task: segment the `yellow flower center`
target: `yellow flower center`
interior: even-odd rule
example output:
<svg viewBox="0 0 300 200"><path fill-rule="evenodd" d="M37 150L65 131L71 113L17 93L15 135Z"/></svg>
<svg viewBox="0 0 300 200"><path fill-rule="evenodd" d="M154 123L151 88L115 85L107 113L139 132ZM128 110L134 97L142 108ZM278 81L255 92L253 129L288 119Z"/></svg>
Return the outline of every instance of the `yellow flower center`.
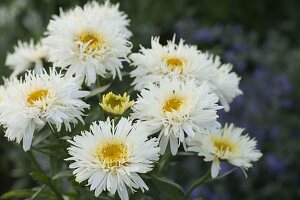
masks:
<svg viewBox="0 0 300 200"><path fill-rule="evenodd" d="M173 97L169 99L168 99L163 107L164 112L169 112L178 111L183 103L184 103L185 100L183 98L177 97Z"/></svg>
<svg viewBox="0 0 300 200"><path fill-rule="evenodd" d="M219 139L215 139L213 143L216 151L217 153L218 154L222 156L228 151L230 152L234 152L236 148L236 146L231 142L227 139L221 138L217 138Z"/></svg>
<svg viewBox="0 0 300 200"><path fill-rule="evenodd" d="M87 45L85 49L85 52L93 52L101 48L105 44L105 40L103 36L102 36L98 33L96 33L90 30L85 30L81 32L80 32L75 39L78 41L82 42L85 45Z"/></svg>
<svg viewBox="0 0 300 200"><path fill-rule="evenodd" d="M45 90L41 89L43 90L38 90L30 93L27 98L27 102L30 106L34 105L35 102L41 100L43 100L48 94L48 90Z"/></svg>
<svg viewBox="0 0 300 200"><path fill-rule="evenodd" d="M109 140L111 141L107 141L104 145L101 145L97 150L97 151L96 155L98 159L107 169L116 168L126 164L126 163L128 159L128 146L121 141L115 140Z"/></svg>
<svg viewBox="0 0 300 200"><path fill-rule="evenodd" d="M184 63L182 59L175 57L171 57L166 59L167 67L170 68L168 69L172 71L179 70L180 72L184 69L183 68Z"/></svg>

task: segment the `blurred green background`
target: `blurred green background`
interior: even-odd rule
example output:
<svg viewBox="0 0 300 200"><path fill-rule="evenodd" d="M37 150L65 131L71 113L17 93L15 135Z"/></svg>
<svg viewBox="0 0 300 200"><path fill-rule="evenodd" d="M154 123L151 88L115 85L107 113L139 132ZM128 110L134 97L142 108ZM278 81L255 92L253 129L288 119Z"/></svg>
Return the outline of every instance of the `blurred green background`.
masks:
<svg viewBox="0 0 300 200"><path fill-rule="evenodd" d="M246 131L258 139L259 147L265 155L249 172L246 180L240 170L223 179L199 188L193 192L192 197L215 200L231 199L264 200L300 199L300 107L296 105L300 98L299 86L300 82L300 0L254 0L250 1L234 0L198 0L120 0L120 8L128 14L131 21L130 29L133 33L132 41L134 53L138 50L139 45L149 46L151 36L161 36L162 44L176 33L177 37L181 37L191 44L197 45L199 49L220 55L224 62L233 63L234 69L242 78L241 85L244 95L239 97L233 102L229 113L220 112L220 121L225 122L233 122L239 126L245 127ZM42 37L49 20L53 14L58 14L59 7L66 9L79 5L84 5L86 1L80 0L0 0L0 75L7 77L12 72L4 65L6 56L8 51L12 52L17 40L27 41L31 38L37 40ZM14 188L28 188L35 184L29 176L30 166L26 156L20 147L12 142L7 142L6 138L2 137L0 143L1 158L0 162L0 194ZM180 156L181 166L171 164L168 170L168 176L187 188L194 178L204 173L208 165L196 157L186 158ZM223 172L230 170L230 166L223 164Z"/></svg>

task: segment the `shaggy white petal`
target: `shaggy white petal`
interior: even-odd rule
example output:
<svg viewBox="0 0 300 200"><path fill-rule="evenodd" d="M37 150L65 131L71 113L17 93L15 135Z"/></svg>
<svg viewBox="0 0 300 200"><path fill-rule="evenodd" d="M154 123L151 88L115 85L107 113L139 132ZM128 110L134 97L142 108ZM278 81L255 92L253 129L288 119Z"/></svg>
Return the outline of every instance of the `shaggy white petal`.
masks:
<svg viewBox="0 0 300 200"><path fill-rule="evenodd" d="M240 167L244 171L253 166L251 162L257 161L263 154L256 148L256 139L251 139L247 134L242 136L243 129L239 128L233 126L233 124L228 125L226 124L224 128L218 131L199 135L193 138L189 138L187 142L189 146L188 151L197 152L199 156L203 156L205 161L212 162L211 174L213 178L217 176L219 172L220 168L220 161L226 161L234 165Z"/></svg>
<svg viewBox="0 0 300 200"><path fill-rule="evenodd" d="M117 75L121 79L122 62L128 60L127 57L131 50L131 44L127 39L131 34L127 28L129 21L123 12L118 11L118 5L114 6L107 2L103 5L99 5L96 1L86 4L83 8L77 7L72 10L65 12L61 11L59 16L54 16L47 28L47 37L42 41L49 49L49 59L56 66L67 70L67 75L81 76L81 78L88 86L95 83L97 74L98 75L105 77L111 74L114 79Z"/></svg>
<svg viewBox="0 0 300 200"><path fill-rule="evenodd" d="M210 54L206 52L199 51L196 46L184 44L184 42L181 38L178 44L175 43L175 37L164 46L159 43L159 37L153 37L151 41L151 48L147 48L141 47L140 52L138 53L133 53L128 57L132 60L132 65L136 67L130 74L134 79L133 83L135 90L140 90L146 87L150 83L159 83L160 79L166 76L171 77L178 76L184 80L193 78L201 85L203 81L207 81L210 86L218 96L222 104L227 112L229 109L229 103L231 103L236 96L243 94L239 88L239 83L240 79L235 72L231 72L232 68L231 64L222 64L219 57Z"/></svg>
<svg viewBox="0 0 300 200"><path fill-rule="evenodd" d="M134 124L126 118L122 118L116 126L109 119L105 122L101 121L92 123L89 131L82 132L81 135L76 136L70 141L71 145L68 150L71 157L66 160L74 161L69 165L76 177L76 181L80 182L86 180L87 180L91 190L95 190L95 195L99 196L102 191L108 191L112 194L118 193L121 199L125 200L129 199L128 192L129 188L133 193L136 189L147 190L149 189L138 174L141 173L146 173L152 170L154 164L159 158L159 150L157 138L147 139L148 134L148 130L140 124Z"/></svg>
<svg viewBox="0 0 300 200"><path fill-rule="evenodd" d="M77 124L79 119L83 123L82 117L84 109L90 106L79 99L88 95L88 91L80 91L80 85L76 84L76 79L71 77L65 77L60 73L56 72L54 69L50 69L50 73L43 71L39 74L29 71L23 80L14 79L8 82L6 86L4 100L2 104L0 104L0 123L5 127L5 136L10 140L15 140L19 144L23 138L23 147L25 151L29 150L35 130L39 130L47 123L53 124L60 131L63 122L66 126L67 131L71 130L70 124Z"/></svg>
<svg viewBox="0 0 300 200"><path fill-rule="evenodd" d="M219 99L212 91L206 82L203 82L199 87L193 79L184 81L177 78L165 78L160 80L159 84L150 84L147 89L143 89L135 104L132 108L133 112L131 117L138 119L153 133L160 131L159 137L160 141L161 153L164 153L170 140L170 145L172 154L175 155L181 142L185 148L185 139L188 135L193 137L196 133L200 134L206 130L214 131L221 126L216 120L218 117L217 110L221 108L217 103Z"/></svg>
<svg viewBox="0 0 300 200"><path fill-rule="evenodd" d="M25 42L18 41L18 45L14 47L14 52L12 53L8 53L6 60L5 65L9 66L13 71L14 72L10 75L13 77L18 75L23 72L24 72L31 67L34 66L37 73L41 72L43 68L43 60L47 60L48 58L48 51L47 47L38 42L36 45L33 40L29 40L31 41L29 43Z"/></svg>

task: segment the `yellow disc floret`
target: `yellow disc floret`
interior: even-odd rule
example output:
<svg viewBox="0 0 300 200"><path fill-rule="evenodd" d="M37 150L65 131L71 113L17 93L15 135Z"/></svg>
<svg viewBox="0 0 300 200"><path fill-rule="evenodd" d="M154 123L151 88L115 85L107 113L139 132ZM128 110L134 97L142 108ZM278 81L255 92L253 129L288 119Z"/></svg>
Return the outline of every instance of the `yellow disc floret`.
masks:
<svg viewBox="0 0 300 200"><path fill-rule="evenodd" d="M176 96L174 96L172 97L166 101L163 107L164 112L170 112L179 111L179 110L181 106L185 101L183 98Z"/></svg>
<svg viewBox="0 0 300 200"><path fill-rule="evenodd" d="M219 157L221 158L223 156L228 152L229 152L233 153L237 148L237 146L229 139L231 138L217 136L216 137L212 137L212 142L214 146L215 150L215 154Z"/></svg>
<svg viewBox="0 0 300 200"><path fill-rule="evenodd" d="M182 72L184 65L184 63L182 59L177 57L167 57L166 56L165 61L169 70L171 71L180 70L178 71Z"/></svg>
<svg viewBox="0 0 300 200"><path fill-rule="evenodd" d="M119 140L111 139L112 140L104 141L98 148L96 152L96 156L97 158L103 166L107 169L115 169L121 166L125 165L128 159L128 149L127 145L123 142Z"/></svg>
<svg viewBox="0 0 300 200"><path fill-rule="evenodd" d="M33 92L29 93L28 97L27 98L27 103L31 106L33 106L36 101L39 101L45 99L48 94L48 90L42 89L41 90L37 90Z"/></svg>
<svg viewBox="0 0 300 200"><path fill-rule="evenodd" d="M84 30L75 36L75 40L79 42L84 46L85 46L84 51L86 53L98 53L99 50L104 46L105 42L105 40L103 36L91 30Z"/></svg>

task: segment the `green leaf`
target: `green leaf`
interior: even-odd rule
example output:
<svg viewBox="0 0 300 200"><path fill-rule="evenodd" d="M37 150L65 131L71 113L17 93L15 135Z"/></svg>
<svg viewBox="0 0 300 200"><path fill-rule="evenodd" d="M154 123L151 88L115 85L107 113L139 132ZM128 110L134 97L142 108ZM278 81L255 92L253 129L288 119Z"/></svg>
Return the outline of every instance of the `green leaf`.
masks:
<svg viewBox="0 0 300 200"><path fill-rule="evenodd" d="M71 140L73 138L69 136L64 136L59 139L66 140Z"/></svg>
<svg viewBox="0 0 300 200"><path fill-rule="evenodd" d="M93 90L89 93L90 94L86 96L85 99L87 99L100 93L102 93L108 89L110 87L111 83L108 84L100 87L99 87Z"/></svg>
<svg viewBox="0 0 300 200"><path fill-rule="evenodd" d="M179 152L178 151L177 156L195 156L196 154L192 152Z"/></svg>
<svg viewBox="0 0 300 200"><path fill-rule="evenodd" d="M68 170L64 171L63 171L56 174L52 177L52 180L54 180L64 177L68 177L73 176L72 171Z"/></svg>
<svg viewBox="0 0 300 200"><path fill-rule="evenodd" d="M34 200L43 190L46 186L47 185L42 185L42 186L38 188L34 194L28 199L30 200Z"/></svg>
<svg viewBox="0 0 300 200"><path fill-rule="evenodd" d="M188 189L184 196L184 199L188 199L189 196L195 188L203 184L208 180L211 179L211 172L210 167L205 174L201 177L196 180L197 181L194 181Z"/></svg>
<svg viewBox="0 0 300 200"><path fill-rule="evenodd" d="M45 131L41 133L34 139L32 146L34 146L38 144L42 141L44 141L47 137L51 135L51 132L49 131Z"/></svg>
<svg viewBox="0 0 300 200"><path fill-rule="evenodd" d="M208 181L208 182L212 182L223 178L228 175L232 173L238 169L238 167L236 167L232 169L221 175L216 177L217 178L213 178L209 180Z"/></svg>
<svg viewBox="0 0 300 200"><path fill-rule="evenodd" d="M7 192L0 197L1 200L16 198L20 198L22 199L29 198L33 199L37 196L34 195L38 195L39 197L39 199L55 199L55 198L52 193L48 192L42 191L45 187L44 184L42 187L40 187L32 189L18 189Z"/></svg>
<svg viewBox="0 0 300 200"><path fill-rule="evenodd" d="M159 177L153 176L152 179L153 184L156 186L160 193L161 199L167 199L178 200L182 199L184 192L184 191L180 185L169 179L164 177Z"/></svg>
<svg viewBox="0 0 300 200"><path fill-rule="evenodd" d="M31 190L27 189L19 189L15 190L7 192L0 197L0 199L4 199L19 198L24 198L32 196L35 192Z"/></svg>
<svg viewBox="0 0 300 200"><path fill-rule="evenodd" d="M35 180L40 183L48 185L47 184L49 183L50 177L43 173L37 172L32 172L31 175L34 179Z"/></svg>

